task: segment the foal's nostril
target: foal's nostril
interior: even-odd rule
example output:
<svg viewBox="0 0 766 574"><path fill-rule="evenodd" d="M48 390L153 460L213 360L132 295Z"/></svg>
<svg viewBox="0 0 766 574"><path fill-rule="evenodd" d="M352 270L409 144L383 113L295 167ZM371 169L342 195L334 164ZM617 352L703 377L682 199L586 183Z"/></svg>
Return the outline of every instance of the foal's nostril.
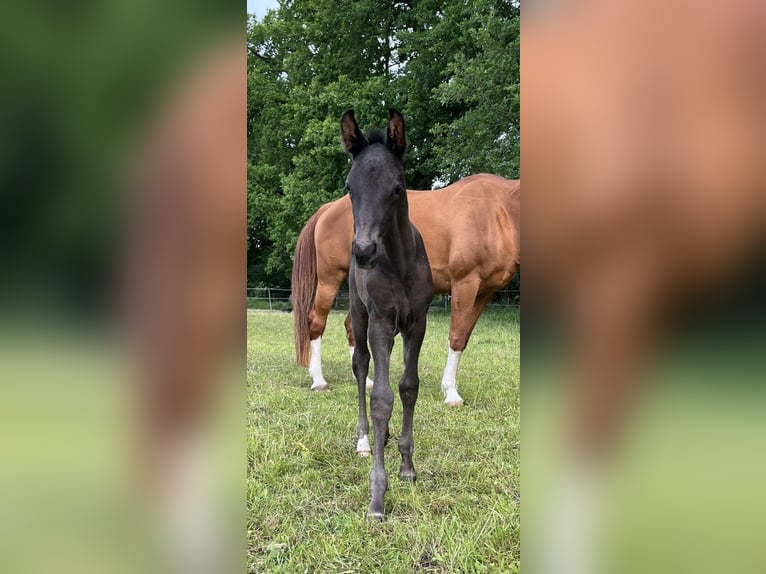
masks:
<svg viewBox="0 0 766 574"><path fill-rule="evenodd" d="M374 264L377 253L377 243L373 241L373 242L363 245L361 245L356 242L352 242L352 252L358 266L365 268L370 267Z"/></svg>

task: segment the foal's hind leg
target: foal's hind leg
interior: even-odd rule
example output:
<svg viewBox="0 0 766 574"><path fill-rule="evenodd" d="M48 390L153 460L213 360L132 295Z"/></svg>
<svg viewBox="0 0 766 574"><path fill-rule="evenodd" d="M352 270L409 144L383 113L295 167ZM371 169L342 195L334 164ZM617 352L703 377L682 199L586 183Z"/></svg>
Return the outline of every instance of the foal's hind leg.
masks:
<svg viewBox="0 0 766 574"><path fill-rule="evenodd" d="M356 381L356 376L353 370L353 361L354 351L356 343L353 333L351 321L351 314L349 310L346 317L344 322L344 326L346 331L349 348L350 355L352 360L352 376ZM373 381L367 375L366 380L366 388L369 392L371 390L373 385Z"/></svg>
<svg viewBox="0 0 766 574"><path fill-rule="evenodd" d="M400 469L400 478L406 481L415 482L416 474L412 459L414 442L413 435L413 423L414 409L419 390L418 362L420 351L424 337L426 324L425 314L407 335L403 334L404 344L404 357L405 365L403 374L399 382L399 393L403 408L402 432L398 444L402 459Z"/></svg>
<svg viewBox="0 0 766 574"><path fill-rule="evenodd" d="M369 318L366 310L358 299L350 301L350 306L355 307L353 330L358 334L357 339L358 343L352 352L352 368L358 387L358 420L356 428L358 440L357 445L357 453L361 456L369 456L370 452L369 433L369 425L367 414L365 383L369 367L370 355L367 344L367 331ZM350 296L355 299L355 292ZM347 320L351 316L350 312Z"/></svg>

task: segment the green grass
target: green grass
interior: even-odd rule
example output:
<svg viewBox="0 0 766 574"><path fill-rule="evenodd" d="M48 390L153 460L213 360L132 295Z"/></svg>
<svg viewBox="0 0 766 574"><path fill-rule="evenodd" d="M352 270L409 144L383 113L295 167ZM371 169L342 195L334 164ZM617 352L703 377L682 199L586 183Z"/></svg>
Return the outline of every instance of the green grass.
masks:
<svg viewBox="0 0 766 574"><path fill-rule="evenodd" d="M355 453L357 401L343 325L344 312L331 313L323 341L324 374L332 389L327 393L311 393L308 372L294 363L291 313L248 311L248 572L467 572L518 572L520 551L519 456L519 318L517 310L488 311L478 323L461 364L457 382L466 405L452 410L442 403L439 380L446 360L449 314L431 313L420 361L420 393L415 411L415 465L419 479L414 486L397 479L400 458L396 444L401 426L401 404L397 397L390 426L392 438L385 452L390 486L385 498L387 519L380 524L366 521L372 458L361 458ZM401 340L397 337L390 376L394 386L402 370Z"/></svg>

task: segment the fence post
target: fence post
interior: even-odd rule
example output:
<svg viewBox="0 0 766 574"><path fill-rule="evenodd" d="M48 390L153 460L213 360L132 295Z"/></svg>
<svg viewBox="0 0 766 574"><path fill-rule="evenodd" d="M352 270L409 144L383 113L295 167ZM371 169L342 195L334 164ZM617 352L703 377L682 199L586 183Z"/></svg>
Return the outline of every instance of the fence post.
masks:
<svg viewBox="0 0 766 574"><path fill-rule="evenodd" d="M271 291L270 287L267 287L267 294L269 305L269 309L273 311L272 304Z"/></svg>

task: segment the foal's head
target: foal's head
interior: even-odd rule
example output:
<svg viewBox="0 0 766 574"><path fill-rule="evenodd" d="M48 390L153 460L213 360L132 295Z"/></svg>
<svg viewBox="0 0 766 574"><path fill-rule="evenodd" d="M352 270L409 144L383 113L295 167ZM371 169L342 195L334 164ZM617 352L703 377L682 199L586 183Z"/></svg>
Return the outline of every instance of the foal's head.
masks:
<svg viewBox="0 0 766 574"><path fill-rule="evenodd" d="M406 146L405 126L403 118L398 111L390 109L389 120L385 133L374 132L367 138L361 133L355 119L353 110L346 111L341 118L341 137L344 149L352 158L352 167L347 177L345 186L351 200L354 219L354 236L352 251L357 267L371 270L376 264L382 237L393 228L395 215L398 210L406 207L406 191L402 159Z"/></svg>

